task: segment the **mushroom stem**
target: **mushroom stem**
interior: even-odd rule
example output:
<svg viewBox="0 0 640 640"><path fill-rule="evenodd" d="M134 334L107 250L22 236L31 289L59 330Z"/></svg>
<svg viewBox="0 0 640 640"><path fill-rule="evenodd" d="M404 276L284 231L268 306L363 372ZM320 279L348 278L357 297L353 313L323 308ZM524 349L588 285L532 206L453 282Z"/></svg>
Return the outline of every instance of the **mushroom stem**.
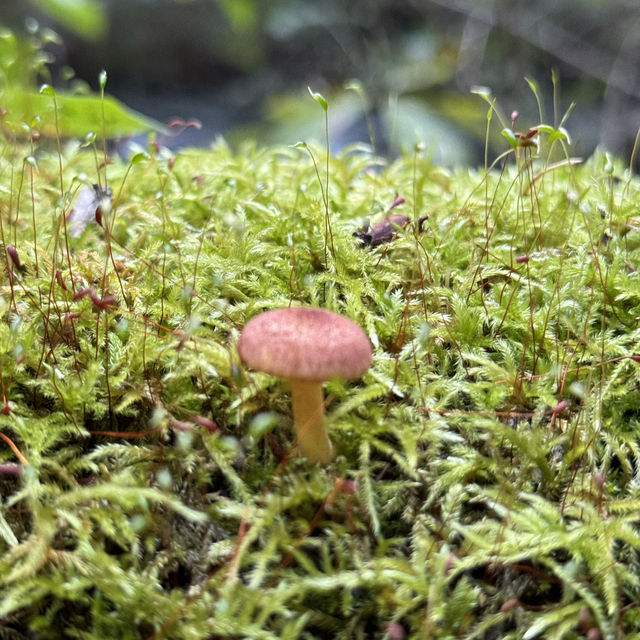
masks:
<svg viewBox="0 0 640 640"><path fill-rule="evenodd" d="M325 464L331 461L333 457L333 448L326 431L324 423L324 405L322 387L322 383L297 380L291 380L293 414L297 435L297 441L301 454L306 457L309 462Z"/></svg>

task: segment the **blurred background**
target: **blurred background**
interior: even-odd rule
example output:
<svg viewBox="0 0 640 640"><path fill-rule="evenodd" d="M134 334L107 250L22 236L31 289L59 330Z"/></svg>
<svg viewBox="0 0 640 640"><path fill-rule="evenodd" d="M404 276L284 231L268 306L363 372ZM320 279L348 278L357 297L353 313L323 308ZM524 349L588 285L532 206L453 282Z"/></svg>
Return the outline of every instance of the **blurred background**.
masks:
<svg viewBox="0 0 640 640"><path fill-rule="evenodd" d="M97 90L100 69L108 70L107 91L134 109L165 123L175 117L200 120L202 128L190 127L170 142L174 145L207 145L222 133L232 144L251 137L261 143L293 144L298 140L324 139L324 112L307 92L307 86L323 94L329 102L331 143L334 150L352 141L372 142L379 153L393 155L422 142L438 164L479 164L483 160L487 104L470 90L476 86L489 87L509 124L514 109L520 114L514 128L524 131L540 122L538 101L525 78L538 84L544 121L556 126L574 101L575 107L564 125L573 138L575 154L588 155L598 144L628 159L640 121L640 3L636 0L172 0L1 0L0 23L24 38L34 37L38 25L53 28L62 39L44 38L52 83L76 91ZM505 140L496 135L492 153L506 149Z"/></svg>

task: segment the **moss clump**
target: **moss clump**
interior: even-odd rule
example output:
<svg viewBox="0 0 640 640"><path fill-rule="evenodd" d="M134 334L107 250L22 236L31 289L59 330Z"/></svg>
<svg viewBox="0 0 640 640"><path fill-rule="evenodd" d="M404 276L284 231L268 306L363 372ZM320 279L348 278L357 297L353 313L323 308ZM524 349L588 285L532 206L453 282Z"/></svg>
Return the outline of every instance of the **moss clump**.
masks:
<svg viewBox="0 0 640 640"><path fill-rule="evenodd" d="M598 155L579 166L566 161L554 166L521 147L495 171L444 171L416 154L388 163L356 147L329 158L328 220L316 168L306 149L244 147L235 153L222 143L207 151L159 152L99 167L93 153L70 147L61 152L6 144L0 162L3 244L0 340L1 391L0 636L14 638L398 638L578 638L596 628L607 638L630 637L637 630L640 593L638 510L638 344L640 236L637 216L640 182ZM235 349L239 331L259 311L291 304L317 305L343 313L364 327L374 346L374 364L361 382L329 382L328 423L338 457L326 468L310 468L287 456L292 442L288 391L277 379L241 368ZM103 202L101 226L91 220L76 238L68 233L66 219L87 174L112 187L113 204ZM401 229L392 241L369 250L353 236L365 218L381 219L398 192L407 201L393 211L429 222Z"/></svg>

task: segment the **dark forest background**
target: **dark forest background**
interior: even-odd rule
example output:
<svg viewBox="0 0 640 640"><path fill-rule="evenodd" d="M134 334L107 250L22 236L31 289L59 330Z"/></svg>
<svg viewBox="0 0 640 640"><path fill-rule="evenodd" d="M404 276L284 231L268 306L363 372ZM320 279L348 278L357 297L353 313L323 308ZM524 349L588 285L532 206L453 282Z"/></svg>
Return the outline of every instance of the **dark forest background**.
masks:
<svg viewBox="0 0 640 640"><path fill-rule="evenodd" d="M307 85L329 98L331 142L335 148L354 140L373 141L379 152L393 154L422 141L438 161L451 164L480 161L484 144L487 105L470 90L477 85L489 87L506 115L517 109L520 115L515 128L525 130L539 122L538 106L526 78L539 84L546 121L555 125L574 101L576 105L566 124L579 154L588 155L598 144L628 158L640 121L640 6L636 0L328 0L317 2L302 0L104 0L31 0L4 0L0 9L0 23L26 35L34 19L62 34L62 43L50 44L54 84L78 90L95 89L100 69L108 70L108 91L133 108L163 121L175 117L199 119L203 128L184 131L176 144L208 144L221 133L232 142L250 137L261 143L293 143L302 138L323 137L324 118L307 92ZM554 91L552 72L559 78Z"/></svg>

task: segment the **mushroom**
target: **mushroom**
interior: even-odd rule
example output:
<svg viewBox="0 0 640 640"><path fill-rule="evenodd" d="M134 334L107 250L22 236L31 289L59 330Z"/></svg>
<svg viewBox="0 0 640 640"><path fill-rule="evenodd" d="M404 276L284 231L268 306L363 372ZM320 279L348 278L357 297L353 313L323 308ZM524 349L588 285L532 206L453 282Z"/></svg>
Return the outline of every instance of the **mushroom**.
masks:
<svg viewBox="0 0 640 640"><path fill-rule="evenodd" d="M362 329L348 318L325 309L310 307L295 307L267 311L253 318L246 324L239 339L238 348L241 359L251 368L289 379L291 387L293 415L299 449L309 462L327 463L333 458L333 448L324 425L324 408L322 382L337 377L347 379L359 377L370 367L372 354L370 342Z"/></svg>

